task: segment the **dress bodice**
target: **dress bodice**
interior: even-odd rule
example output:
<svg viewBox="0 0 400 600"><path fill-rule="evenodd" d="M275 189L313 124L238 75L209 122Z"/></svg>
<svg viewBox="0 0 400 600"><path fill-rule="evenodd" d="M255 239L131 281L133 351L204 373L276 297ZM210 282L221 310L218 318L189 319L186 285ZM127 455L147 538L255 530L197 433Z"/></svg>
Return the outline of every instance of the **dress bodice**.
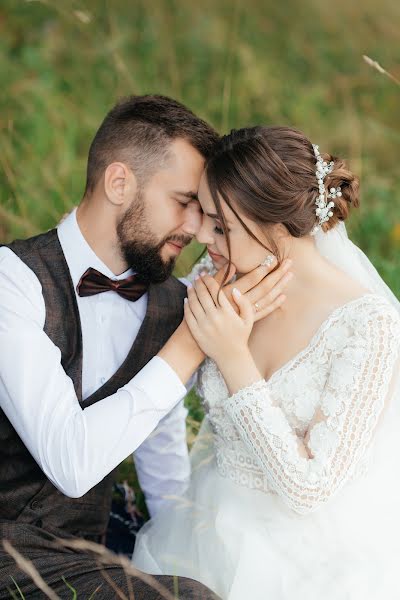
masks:
<svg viewBox="0 0 400 600"><path fill-rule="evenodd" d="M272 375L268 381L260 381L230 397L225 382L214 361L207 359L201 368L198 380L198 389L204 403L206 414L214 434L214 445L219 473L241 485L281 495L289 506L298 512L308 512L327 499L346 481L360 475L367 470L369 443L379 415L383 409L393 373L394 362L399 351L400 325L398 315L384 298L371 294L367 294L336 309L322 324L306 348ZM310 456L303 457L298 447L304 445L305 435Z"/></svg>

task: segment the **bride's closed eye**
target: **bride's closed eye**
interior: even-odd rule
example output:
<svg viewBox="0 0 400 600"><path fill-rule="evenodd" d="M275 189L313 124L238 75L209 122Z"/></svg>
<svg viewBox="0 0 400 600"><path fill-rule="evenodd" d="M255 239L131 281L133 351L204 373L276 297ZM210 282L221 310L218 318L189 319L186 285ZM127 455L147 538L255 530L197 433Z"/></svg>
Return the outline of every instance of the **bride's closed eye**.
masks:
<svg viewBox="0 0 400 600"><path fill-rule="evenodd" d="M219 220L215 220L214 223L214 232L219 235L224 235L225 233L223 229ZM227 228L227 229L228 234L230 230L231 229Z"/></svg>

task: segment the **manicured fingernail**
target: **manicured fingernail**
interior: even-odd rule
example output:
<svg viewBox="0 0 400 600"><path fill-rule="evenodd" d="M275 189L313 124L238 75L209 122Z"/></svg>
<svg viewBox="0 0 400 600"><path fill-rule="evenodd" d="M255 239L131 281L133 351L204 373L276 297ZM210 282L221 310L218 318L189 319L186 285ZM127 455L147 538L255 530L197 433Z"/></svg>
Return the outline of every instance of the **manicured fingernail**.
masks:
<svg viewBox="0 0 400 600"><path fill-rule="evenodd" d="M184 303L185 305L188 301L188 299L186 296L184 299Z"/></svg>
<svg viewBox="0 0 400 600"><path fill-rule="evenodd" d="M239 289L235 287L236 288L233 288L232 292L235 296L240 297L241 295L241 293Z"/></svg>
<svg viewBox="0 0 400 600"><path fill-rule="evenodd" d="M191 289L193 287L192 283L189 282L187 286L188 289Z"/></svg>
<svg viewBox="0 0 400 600"><path fill-rule="evenodd" d="M207 273L206 271L202 271L200 274L201 277L204 277L208 274Z"/></svg>
<svg viewBox="0 0 400 600"><path fill-rule="evenodd" d="M195 281L199 280L200 279L200 275L196 275L195 277Z"/></svg>

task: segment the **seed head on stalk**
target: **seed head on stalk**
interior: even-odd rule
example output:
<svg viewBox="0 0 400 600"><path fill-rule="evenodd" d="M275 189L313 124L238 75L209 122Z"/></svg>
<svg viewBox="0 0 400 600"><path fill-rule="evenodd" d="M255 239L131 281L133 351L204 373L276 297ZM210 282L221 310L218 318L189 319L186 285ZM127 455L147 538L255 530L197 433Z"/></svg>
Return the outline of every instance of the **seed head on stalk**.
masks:
<svg viewBox="0 0 400 600"><path fill-rule="evenodd" d="M387 71L376 61L365 55L363 55L363 58L366 63L370 66L375 69L380 73L385 75L389 78L395 83L400 86L400 82L397 78Z"/></svg>

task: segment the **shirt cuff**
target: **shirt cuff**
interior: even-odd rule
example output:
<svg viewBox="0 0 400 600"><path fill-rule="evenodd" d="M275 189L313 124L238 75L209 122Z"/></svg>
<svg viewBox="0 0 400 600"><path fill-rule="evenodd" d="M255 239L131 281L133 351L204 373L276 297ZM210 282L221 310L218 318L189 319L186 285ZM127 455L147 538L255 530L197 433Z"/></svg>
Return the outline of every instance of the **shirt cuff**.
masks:
<svg viewBox="0 0 400 600"><path fill-rule="evenodd" d="M131 381L122 388L129 393L134 400L138 392L145 395L149 404L148 408L154 408L157 410L169 412L186 394L187 390L176 373L168 363L158 356L154 356Z"/></svg>

